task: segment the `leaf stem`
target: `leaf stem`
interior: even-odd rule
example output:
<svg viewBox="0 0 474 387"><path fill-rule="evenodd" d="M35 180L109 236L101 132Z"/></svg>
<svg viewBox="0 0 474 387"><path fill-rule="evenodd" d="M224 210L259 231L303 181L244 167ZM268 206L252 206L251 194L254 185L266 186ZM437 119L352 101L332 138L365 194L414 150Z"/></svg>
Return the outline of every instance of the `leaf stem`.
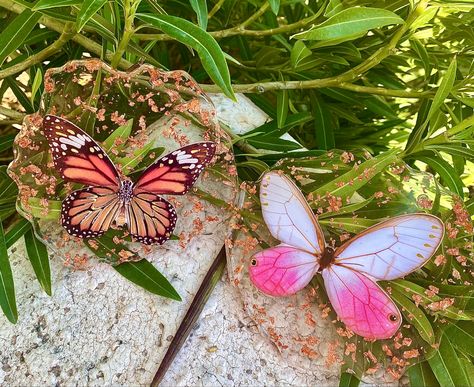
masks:
<svg viewBox="0 0 474 387"><path fill-rule="evenodd" d="M111 63L112 68L117 68L129 42L135 31L133 24L136 11L138 6L139 0L126 0L124 4L124 13L125 21L124 30L122 38L119 43L117 49L112 58Z"/></svg>
<svg viewBox="0 0 474 387"><path fill-rule="evenodd" d="M220 9L225 2L227 0L219 0L214 6L211 10L208 15L208 19L211 19Z"/></svg>
<svg viewBox="0 0 474 387"><path fill-rule="evenodd" d="M76 33L75 24L71 22L67 22L64 26L63 30L59 38L49 46L37 53L28 57L27 59L3 70L0 70L0 80L10 76L14 75L23 71L34 65L43 61L60 50Z"/></svg>

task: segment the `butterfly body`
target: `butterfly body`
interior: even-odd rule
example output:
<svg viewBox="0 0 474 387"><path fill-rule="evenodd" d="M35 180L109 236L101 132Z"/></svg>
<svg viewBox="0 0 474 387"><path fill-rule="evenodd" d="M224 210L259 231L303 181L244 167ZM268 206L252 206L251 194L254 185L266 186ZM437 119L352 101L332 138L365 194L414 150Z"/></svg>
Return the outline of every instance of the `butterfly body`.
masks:
<svg viewBox="0 0 474 387"><path fill-rule="evenodd" d="M74 124L57 116L47 115L43 121L43 129L53 155L53 161L63 180L84 184L88 187L73 192L63 200L61 214L61 224L69 234L83 238L97 237L103 234L113 225L122 227L126 224L134 240L147 244L161 244L169 239L176 224L177 217L174 207L159 195L183 195L189 191L206 165L208 165L215 153L215 143L205 142L188 145L172 152L157 160L145 170L135 182L127 178L122 178L106 153L93 139Z"/></svg>
<svg viewBox="0 0 474 387"><path fill-rule="evenodd" d="M402 320L400 312L389 296L376 282L382 280L390 280L402 277L419 268L432 256L440 244L444 234L444 225L437 217L426 214L409 214L395 217L368 228L363 232L335 249L326 244L323 232L318 223L316 218L301 192L289 178L276 172L269 172L263 176L260 191L263 217L273 237L281 241L280 245L260 251L251 258L249 270L250 279L256 287L268 295L277 296L285 296L293 294L304 288L318 272L322 275L328 297L339 318L352 331L368 339L384 339L393 336L400 326Z"/></svg>

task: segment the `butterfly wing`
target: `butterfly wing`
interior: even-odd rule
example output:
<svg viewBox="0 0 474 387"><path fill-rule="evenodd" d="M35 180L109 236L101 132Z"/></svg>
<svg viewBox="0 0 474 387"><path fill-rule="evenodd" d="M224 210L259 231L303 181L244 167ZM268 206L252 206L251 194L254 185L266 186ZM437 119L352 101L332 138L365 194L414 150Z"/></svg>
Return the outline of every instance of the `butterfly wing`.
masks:
<svg viewBox="0 0 474 387"><path fill-rule="evenodd" d="M139 178L135 185L135 192L151 192L157 194L163 194L182 195L188 192L195 182L203 170L209 163L213 157L216 149L216 144L212 142L202 142L189 145L176 150L160 158L145 170Z"/></svg>
<svg viewBox="0 0 474 387"><path fill-rule="evenodd" d="M91 186L116 187L118 188L120 179L114 164L98 144L87 134L74 124L62 118L51 115L45 115L43 122L43 130L52 151L54 164L63 179Z"/></svg>
<svg viewBox="0 0 474 387"><path fill-rule="evenodd" d="M155 194L147 192L143 192L134 194L127 209L127 222L130 233L136 240L145 244L161 244L169 239L175 227L177 216L174 208L169 202Z"/></svg>
<svg viewBox="0 0 474 387"><path fill-rule="evenodd" d="M296 185L287 177L274 172L269 172L263 176L260 188L260 199L262 207L262 213L269 230L274 237L283 243L313 254L321 254L325 249L324 235L312 211L303 195Z"/></svg>
<svg viewBox="0 0 474 387"><path fill-rule="evenodd" d="M280 245L275 247L263 250L252 257L251 264L249 268L250 279L256 287L265 293L274 296L285 296L293 294L304 288L311 280L317 271L319 266L315 255L287 245Z"/></svg>
<svg viewBox="0 0 474 387"><path fill-rule="evenodd" d="M334 254L336 263L365 274L377 280L390 280L402 277L424 265L435 252L443 239L444 231L443 221L434 216L426 214L410 214L396 217L380 223L367 229L337 249Z"/></svg>
<svg viewBox="0 0 474 387"><path fill-rule="evenodd" d="M368 339L386 339L392 337L399 328L402 320L400 312L388 295L373 281L364 275L356 271L346 267L337 265L332 265L322 271L322 274L329 299L340 320L351 330L357 334Z"/></svg>
<svg viewBox="0 0 474 387"><path fill-rule="evenodd" d="M119 213L120 209L120 203L115 189L108 187L89 187L87 188L78 190L73 192L63 200L61 214L61 223L68 233L75 236L83 238L97 237L101 235L108 229Z"/></svg>

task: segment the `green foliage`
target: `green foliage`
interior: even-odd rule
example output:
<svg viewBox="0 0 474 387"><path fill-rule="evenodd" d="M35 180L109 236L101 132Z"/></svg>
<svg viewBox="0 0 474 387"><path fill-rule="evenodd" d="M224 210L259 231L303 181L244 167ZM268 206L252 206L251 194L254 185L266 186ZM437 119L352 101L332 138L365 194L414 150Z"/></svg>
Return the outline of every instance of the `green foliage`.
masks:
<svg viewBox="0 0 474 387"><path fill-rule="evenodd" d="M99 0L42 0L36 1L0 0L0 97L6 102L5 93L12 93L17 102L0 106L0 235L0 306L11 323L17 320L13 278L7 249L24 234L28 244L28 254L40 283L49 295L51 289L48 260L43 247L37 243L29 222L20 217L15 208L16 187L4 171L12 156L11 146L17 129L12 124L20 123L24 114L38 110L44 71L89 54L124 70L141 60L165 68L186 70L209 92L223 92L231 98L235 92L244 92L274 120L240 137L233 135L239 177L243 180L257 179L263 171L288 155L294 158L321 154L332 148L354 151L366 150L374 157L365 161L362 169L372 170L373 176L396 159L402 159L413 168L434 173L439 185L457 194L465 203L470 214L474 215L474 162L473 35L474 6L468 1L425 1L409 0L368 2L363 0L257 1L180 0L169 2L129 0L110 2ZM474 306L472 288L449 284L446 279L453 268L463 269L454 258L439 273L437 283L398 281L393 282L395 301L415 317L413 323L427 343L441 345L429 359L407 370L413 385L467 385L471 383ZM149 291L176 299L180 298L167 280L147 261L116 266L118 272ZM451 297L465 306L463 313L451 306L438 314L450 320L439 341L439 323L412 302L414 296L420 297L422 307L435 300L425 298L424 290L431 284L440 289L439 297ZM329 191L342 196L356 192L361 184L358 171L347 169L337 179L312 187L316 194ZM338 219L348 231L359 232L372 223L369 219L354 220L351 214L373 204L366 201L340 210ZM153 150L145 147L132 158L118 162L139 168L141 156ZM359 379L344 372L340 385L355 386ZM51 202L49 216L58 217L60 205ZM127 137L126 125L113 135ZM26 83L16 77L24 71L28 75ZM112 254L110 245L97 253ZM32 199L31 206L41 211L41 206ZM296 141L279 138L285 134L291 135ZM330 220L321 217L322 225L330 225ZM115 142L113 138L105 141L108 148Z"/></svg>

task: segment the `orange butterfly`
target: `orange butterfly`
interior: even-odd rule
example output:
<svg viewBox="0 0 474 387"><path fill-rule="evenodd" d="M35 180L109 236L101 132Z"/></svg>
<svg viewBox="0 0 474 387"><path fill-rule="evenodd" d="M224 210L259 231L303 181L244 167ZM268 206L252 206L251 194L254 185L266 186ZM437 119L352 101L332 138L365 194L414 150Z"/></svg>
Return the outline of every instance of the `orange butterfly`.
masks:
<svg viewBox="0 0 474 387"><path fill-rule="evenodd" d="M122 226L126 223L134 240L147 244L161 244L169 239L176 224L176 211L170 203L159 195L166 194L185 195L193 185L205 167L209 164L215 153L216 144L212 142L203 142L189 145L176 150L158 159L144 171L135 183L128 179L121 179L113 163L101 147L87 134L71 122L53 115L46 115L43 121L44 133L52 151L54 164L64 180L83 184L89 186L73 192L63 200L61 214L61 224L71 235L83 238L98 237L108 230L112 223Z"/></svg>

